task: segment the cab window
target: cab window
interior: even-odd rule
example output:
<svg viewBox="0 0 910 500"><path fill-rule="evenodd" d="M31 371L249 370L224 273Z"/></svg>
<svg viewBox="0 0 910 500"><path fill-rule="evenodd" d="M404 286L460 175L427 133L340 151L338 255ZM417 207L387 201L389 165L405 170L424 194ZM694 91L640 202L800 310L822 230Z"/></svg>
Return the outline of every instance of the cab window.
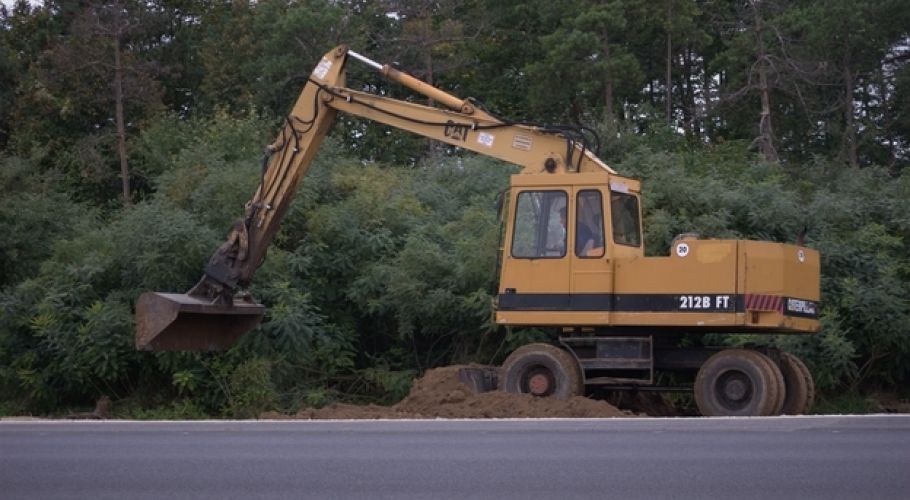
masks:
<svg viewBox="0 0 910 500"><path fill-rule="evenodd" d="M614 242L618 244L638 247L641 243L638 198L632 194L616 192L611 192L611 205L613 232Z"/></svg>
<svg viewBox="0 0 910 500"><path fill-rule="evenodd" d="M513 238L511 245L512 256L518 258L560 258L566 256L566 229L564 216L567 204L567 194L563 191L523 191L518 194L516 205Z"/></svg>
<svg viewBox="0 0 910 500"><path fill-rule="evenodd" d="M604 256L604 231L602 194L596 190L583 190L578 193L576 204L575 249L576 256L584 258L595 258Z"/></svg>

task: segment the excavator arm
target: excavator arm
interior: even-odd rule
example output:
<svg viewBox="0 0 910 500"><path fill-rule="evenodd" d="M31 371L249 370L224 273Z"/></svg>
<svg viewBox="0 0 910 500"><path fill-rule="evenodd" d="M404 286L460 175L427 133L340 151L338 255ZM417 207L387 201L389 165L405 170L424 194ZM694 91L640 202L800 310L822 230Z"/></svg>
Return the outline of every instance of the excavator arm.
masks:
<svg viewBox="0 0 910 500"><path fill-rule="evenodd" d="M266 148L260 185L245 207L243 217L234 224L227 239L211 257L199 282L185 294L144 293L139 299L136 308L136 347L141 350L164 351L182 350L211 351L227 349L261 321L265 309L247 294L237 293L249 285L262 262L301 181L305 175L339 111L381 123L521 166L524 173L590 172L603 171L616 173L591 152L584 135L573 129L548 127L502 120L479 108L476 103L456 97L386 65L382 65L340 45L325 54L308 79L275 141ZM443 109L349 89L345 85L345 66L350 59L356 59L381 72L384 76L449 108Z"/></svg>

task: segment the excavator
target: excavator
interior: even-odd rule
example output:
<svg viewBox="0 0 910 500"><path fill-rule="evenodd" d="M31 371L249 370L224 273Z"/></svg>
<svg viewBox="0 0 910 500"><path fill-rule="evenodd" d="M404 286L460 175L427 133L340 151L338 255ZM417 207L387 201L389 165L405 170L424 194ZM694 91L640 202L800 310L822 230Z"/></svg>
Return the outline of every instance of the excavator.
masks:
<svg viewBox="0 0 910 500"><path fill-rule="evenodd" d="M666 256L645 256L642 233L641 182L621 175L596 156L586 133L580 129L509 121L493 115L476 100L457 97L386 64L381 64L341 45L326 53L314 68L274 142L266 148L260 184L224 243L212 255L199 282L185 294L144 292L136 303L136 348L148 351L225 351L261 322L265 309L246 291L322 142L339 112L373 121L520 166L504 196L504 225L500 247L498 292L494 300L495 322L501 326L547 328L555 332L553 343L533 343L516 348L497 370L483 373L485 384L506 392L566 399L600 390L692 391L699 412L706 416L760 416L809 413L814 397L814 381L804 362L792 354L770 347L729 348L705 345L706 334L809 334L819 331L820 253L802 245L762 241L703 239L690 233L677 236ZM365 64L390 80L430 99L430 106L346 87L346 67L352 60Z"/></svg>

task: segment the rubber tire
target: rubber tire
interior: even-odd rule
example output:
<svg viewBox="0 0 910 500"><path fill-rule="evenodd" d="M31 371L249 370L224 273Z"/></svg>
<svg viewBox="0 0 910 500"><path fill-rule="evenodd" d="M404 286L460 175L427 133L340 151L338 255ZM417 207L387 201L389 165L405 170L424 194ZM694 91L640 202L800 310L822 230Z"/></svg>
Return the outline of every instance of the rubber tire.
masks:
<svg viewBox="0 0 910 500"><path fill-rule="evenodd" d="M777 398L772 410L768 415L781 415L783 411L786 395L786 386L784 377L780 368L771 358L764 354L757 351L749 351L754 353L759 356L764 363L767 371L767 375L773 379L773 384L776 388Z"/></svg>
<svg viewBox="0 0 910 500"><path fill-rule="evenodd" d="M499 377L499 385L501 390L507 393L520 394L526 394L530 393L526 388L526 377L534 370L542 369L550 374L554 387L548 395L563 400L576 396L582 395L584 390L580 368L576 360L570 353L553 345L537 343L522 346L511 353L502 365Z"/></svg>
<svg viewBox="0 0 910 500"><path fill-rule="evenodd" d="M776 414L780 409L783 386L782 376L771 361L764 355L755 351L739 349L730 349L717 352L703 364L696 377L694 388L696 404L701 414L705 416L767 416ZM746 383L746 389L750 392L745 395L746 399L742 404L726 401L719 393L721 388L716 385L722 383L725 376L733 376Z"/></svg>
<svg viewBox="0 0 910 500"><path fill-rule="evenodd" d="M780 369L783 375L786 388L786 396L783 406L782 413L786 415L802 415L810 412L814 403L815 387L811 373L803 362L797 357L789 353L781 352Z"/></svg>

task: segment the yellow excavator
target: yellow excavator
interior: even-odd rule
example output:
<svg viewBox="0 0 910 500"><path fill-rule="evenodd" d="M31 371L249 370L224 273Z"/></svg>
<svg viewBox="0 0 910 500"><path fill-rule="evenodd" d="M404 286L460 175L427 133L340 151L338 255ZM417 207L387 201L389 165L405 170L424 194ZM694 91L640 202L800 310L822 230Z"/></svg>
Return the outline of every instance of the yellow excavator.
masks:
<svg viewBox="0 0 910 500"><path fill-rule="evenodd" d="M667 256L645 257L641 226L641 182L620 175L593 154L587 135L577 129L511 122L494 116L473 100L459 98L340 45L324 55L315 67L277 137L267 150L260 184L226 240L211 257L199 282L185 294L143 293L136 305L136 348L151 351L214 351L227 349L260 322L265 309L246 292L302 180L339 111L522 166L521 172L511 176L505 210L494 321L503 326L552 328L560 334L553 344L533 343L514 350L497 371L484 373L486 384L507 392L567 398L601 387L612 390L691 390L702 415L752 416L807 413L814 398L814 380L803 362L791 354L769 347L729 349L701 345L697 340L708 333L810 334L819 330L820 261L818 252L798 245L759 241L701 239L688 233L676 237ZM399 100L345 87L345 67L353 59L446 108ZM681 387L665 381L686 378L660 375L675 372L694 374L694 382Z"/></svg>

